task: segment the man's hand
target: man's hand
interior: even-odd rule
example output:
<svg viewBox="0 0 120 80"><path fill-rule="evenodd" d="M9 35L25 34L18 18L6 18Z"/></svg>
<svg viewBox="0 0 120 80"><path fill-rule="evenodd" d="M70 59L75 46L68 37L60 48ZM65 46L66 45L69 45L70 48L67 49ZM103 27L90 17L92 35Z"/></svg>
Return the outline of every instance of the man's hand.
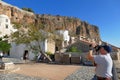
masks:
<svg viewBox="0 0 120 80"><path fill-rule="evenodd" d="M93 54L93 50L89 50L89 52L87 56L88 59L90 60L94 60Z"/></svg>

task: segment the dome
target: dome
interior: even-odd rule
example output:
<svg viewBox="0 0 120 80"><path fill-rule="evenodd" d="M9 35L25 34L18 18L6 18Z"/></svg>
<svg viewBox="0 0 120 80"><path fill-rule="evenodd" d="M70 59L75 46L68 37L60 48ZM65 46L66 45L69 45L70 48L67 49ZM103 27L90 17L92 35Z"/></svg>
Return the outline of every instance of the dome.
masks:
<svg viewBox="0 0 120 80"><path fill-rule="evenodd" d="M9 18L7 15L2 14L1 13L0 18Z"/></svg>

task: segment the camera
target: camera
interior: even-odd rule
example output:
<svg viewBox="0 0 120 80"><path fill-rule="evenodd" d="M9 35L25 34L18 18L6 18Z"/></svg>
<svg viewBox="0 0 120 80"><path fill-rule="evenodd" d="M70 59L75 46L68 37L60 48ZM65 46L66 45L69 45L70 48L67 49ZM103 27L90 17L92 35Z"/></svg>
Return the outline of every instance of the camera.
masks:
<svg viewBox="0 0 120 80"><path fill-rule="evenodd" d="M99 45L98 45L94 47L95 51L98 52L100 50L101 46Z"/></svg>
<svg viewBox="0 0 120 80"><path fill-rule="evenodd" d="M94 48L91 43L89 46L89 50L95 50L97 52L100 50L101 46L100 45L96 45Z"/></svg>

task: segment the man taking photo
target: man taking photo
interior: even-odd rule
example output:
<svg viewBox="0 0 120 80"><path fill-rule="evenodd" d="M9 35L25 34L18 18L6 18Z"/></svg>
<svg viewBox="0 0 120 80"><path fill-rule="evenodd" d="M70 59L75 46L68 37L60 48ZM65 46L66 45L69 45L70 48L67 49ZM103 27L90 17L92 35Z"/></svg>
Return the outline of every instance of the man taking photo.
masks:
<svg viewBox="0 0 120 80"><path fill-rule="evenodd" d="M113 64L112 59L110 55L111 49L109 46L105 45L103 46L99 46L98 53L99 51L99 55L93 55L93 50L91 47L88 54L88 59L94 61L96 65L96 68L95 73L97 77L97 80L112 80L112 68Z"/></svg>

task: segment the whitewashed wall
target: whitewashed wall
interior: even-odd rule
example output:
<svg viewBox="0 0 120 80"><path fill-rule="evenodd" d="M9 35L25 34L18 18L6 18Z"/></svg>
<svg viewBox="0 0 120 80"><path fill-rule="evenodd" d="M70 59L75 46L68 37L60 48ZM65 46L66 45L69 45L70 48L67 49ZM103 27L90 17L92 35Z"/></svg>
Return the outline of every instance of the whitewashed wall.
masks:
<svg viewBox="0 0 120 80"><path fill-rule="evenodd" d="M15 43L11 43L10 56L10 57L19 58L19 59L23 58L24 52L26 50L28 50L29 54L29 59L32 60L33 60L35 55L34 54L32 51L32 50L29 49L28 46L27 46L24 44L16 45ZM47 40L40 42L41 48L43 52L47 52L49 47L48 48L48 44ZM32 45L36 45L36 43L34 42L32 42Z"/></svg>
<svg viewBox="0 0 120 80"><path fill-rule="evenodd" d="M9 35L13 32L18 31L12 27L11 22L8 16L2 14L1 16L0 14L0 37L2 37L6 35Z"/></svg>
<svg viewBox="0 0 120 80"><path fill-rule="evenodd" d="M64 42L65 41L69 41L70 40L69 31L67 30L57 30L55 33L59 35L62 35L63 37Z"/></svg>

